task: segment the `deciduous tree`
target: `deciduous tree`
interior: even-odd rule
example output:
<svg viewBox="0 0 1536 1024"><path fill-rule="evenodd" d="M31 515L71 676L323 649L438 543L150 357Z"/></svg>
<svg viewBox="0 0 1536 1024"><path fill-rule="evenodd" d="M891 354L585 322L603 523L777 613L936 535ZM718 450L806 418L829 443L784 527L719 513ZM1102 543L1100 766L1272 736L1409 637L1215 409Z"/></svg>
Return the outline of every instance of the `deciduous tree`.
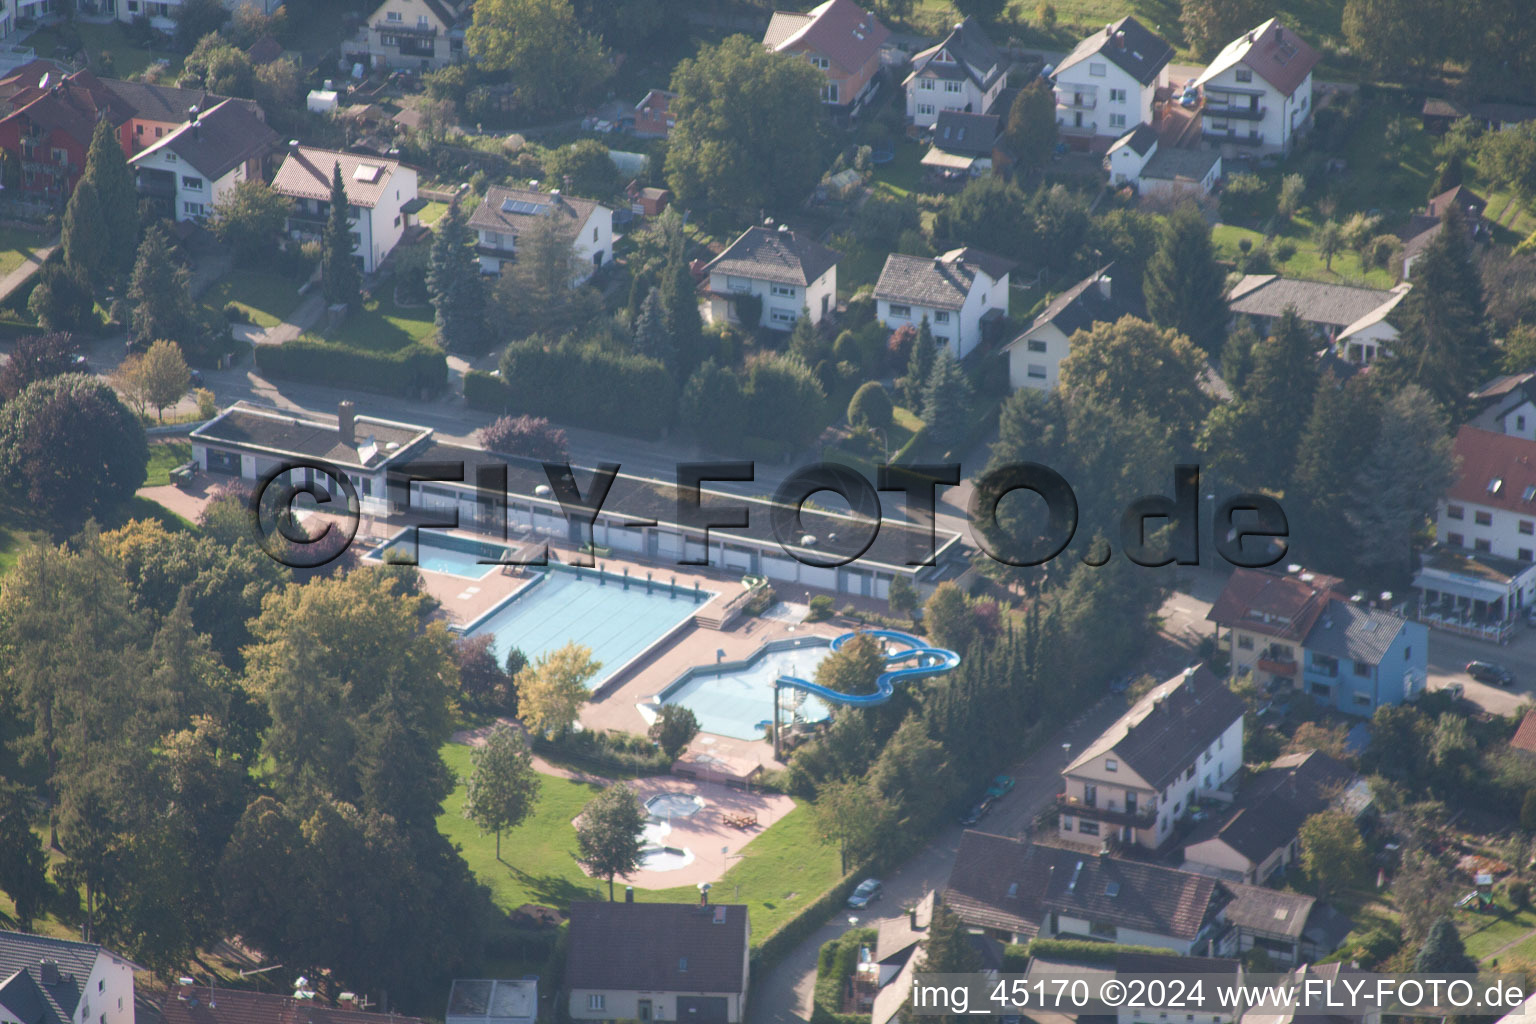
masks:
<svg viewBox="0 0 1536 1024"><path fill-rule="evenodd" d="M593 876L607 879L610 902L613 898L613 881L616 876L627 876L639 868L647 816L633 788L624 782L605 789L583 809L576 827L578 860Z"/></svg>
<svg viewBox="0 0 1536 1024"><path fill-rule="evenodd" d="M1337 810L1326 810L1307 817L1299 832L1302 864L1322 896L1327 896L1350 884L1357 879L1366 858L1366 851L1358 829L1348 814Z"/></svg>
<svg viewBox="0 0 1536 1024"><path fill-rule="evenodd" d="M71 372L74 367L74 341L68 333L50 333L38 335L24 334L17 338L10 358L0 369L0 401L9 401L33 382Z"/></svg>
<svg viewBox="0 0 1536 1024"><path fill-rule="evenodd" d="M590 649L573 642L539 657L517 674L514 680L520 716L529 729L537 735L563 735L575 724L580 708L591 697L587 683L604 666L593 658Z"/></svg>
<svg viewBox="0 0 1536 1024"><path fill-rule="evenodd" d="M476 4L472 23L464 38L469 52L486 70L508 72L520 104L533 111L557 111L572 108L601 85L613 72L602 42L579 22L570 0L491 0Z"/></svg>
<svg viewBox="0 0 1536 1024"><path fill-rule="evenodd" d="M163 408L177 404L190 388L190 371L178 345L168 339L161 339L152 343L144 353L129 356L119 367L115 380L118 386L136 406L154 408L159 419L163 422Z"/></svg>
<svg viewBox="0 0 1536 1024"><path fill-rule="evenodd" d="M213 208L212 227L219 240L230 247L236 261L248 264L271 252L281 236L292 201L273 190L260 179L250 179L239 183L216 201Z"/></svg>
<svg viewBox="0 0 1536 1024"><path fill-rule="evenodd" d="M693 712L684 705L668 703L663 706L648 731L649 738L657 744L669 760L676 760L686 749L699 732L700 726Z"/></svg>
<svg viewBox="0 0 1536 1024"><path fill-rule="evenodd" d="M539 797L539 780L533 766L532 755L522 731L499 723L471 755L473 770L468 780L463 814L483 831L495 832L496 839L496 859L500 861L501 831L516 827L531 815Z"/></svg>

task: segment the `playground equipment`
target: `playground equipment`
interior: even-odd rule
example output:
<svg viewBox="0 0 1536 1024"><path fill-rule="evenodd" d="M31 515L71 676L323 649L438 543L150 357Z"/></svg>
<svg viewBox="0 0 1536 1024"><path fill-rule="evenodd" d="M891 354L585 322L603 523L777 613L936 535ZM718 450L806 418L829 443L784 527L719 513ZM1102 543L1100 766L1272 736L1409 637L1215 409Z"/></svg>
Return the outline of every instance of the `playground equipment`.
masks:
<svg viewBox="0 0 1536 1024"><path fill-rule="evenodd" d="M867 636L883 643L882 659L889 667L877 677L875 692L868 694L848 694L796 677L785 675L775 679L773 734L775 759L780 757L781 690L795 689L797 701L803 701L802 694L812 694L831 704L864 707L881 705L891 699L896 682L911 682L952 671L962 660L957 652L931 646L922 639L900 631L876 629L850 632L836 637L830 645L834 653L857 636Z"/></svg>

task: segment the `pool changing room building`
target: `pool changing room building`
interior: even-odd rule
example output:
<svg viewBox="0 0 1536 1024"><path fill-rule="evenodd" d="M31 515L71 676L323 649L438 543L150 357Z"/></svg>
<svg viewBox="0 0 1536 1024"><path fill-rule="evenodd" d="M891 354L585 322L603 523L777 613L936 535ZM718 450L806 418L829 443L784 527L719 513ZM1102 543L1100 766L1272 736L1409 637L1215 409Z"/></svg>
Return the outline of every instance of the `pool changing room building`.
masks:
<svg viewBox="0 0 1536 1024"><path fill-rule="evenodd" d="M256 483L284 464L307 460L329 465L346 474L357 493L362 516L383 519L397 512L386 493L387 474L420 463L463 463L465 482L415 482L411 494L411 508L432 516L457 506L461 527L502 540L494 520L495 502L476 496L474 485L480 466L506 470L508 546L521 547L546 540L572 547L584 541L580 525L566 520L539 462L436 441L430 428L355 414L352 403L343 401L335 419L301 416L241 401L191 432L193 458L201 470ZM927 555L928 533L906 522L885 519L868 551L842 567L807 566L779 544L769 519L771 501L703 490L706 506L749 508L749 525L744 529L714 528L708 532L710 567L853 596L886 598L891 580L900 574L914 584L931 584L960 575L966 564L959 534L939 529L934 536L934 565L907 565ZM705 558L704 529L679 524L675 482L619 474L593 526L594 543L616 555L668 565ZM800 555L822 561L855 551L868 531L862 522L848 515L806 508L800 518ZM294 469L295 482L325 483L324 473ZM585 472L578 470L578 485L585 491Z"/></svg>

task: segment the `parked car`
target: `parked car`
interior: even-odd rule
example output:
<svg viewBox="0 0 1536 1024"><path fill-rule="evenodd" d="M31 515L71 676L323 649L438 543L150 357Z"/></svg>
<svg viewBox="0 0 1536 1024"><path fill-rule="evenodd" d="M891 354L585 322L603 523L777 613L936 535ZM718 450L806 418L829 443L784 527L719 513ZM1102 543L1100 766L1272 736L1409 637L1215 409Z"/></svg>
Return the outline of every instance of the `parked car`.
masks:
<svg viewBox="0 0 1536 1024"><path fill-rule="evenodd" d="M975 825L990 812L992 802L990 799L985 799L972 806L960 819L960 824L967 827Z"/></svg>
<svg viewBox="0 0 1536 1024"><path fill-rule="evenodd" d="M1180 105L1186 108L1193 108L1199 105L1200 99L1200 92L1193 79L1190 79L1186 84L1179 99Z"/></svg>
<svg viewBox="0 0 1536 1024"><path fill-rule="evenodd" d="M1501 665L1485 661L1475 660L1468 663L1465 667L1466 672L1476 681L1502 686L1512 686L1514 682L1513 676L1508 669Z"/></svg>
<svg viewBox="0 0 1536 1024"><path fill-rule="evenodd" d="M1015 781L1013 777L1008 775L996 775L986 791L986 796L990 799L998 799L1008 794L1015 787Z"/></svg>
<svg viewBox="0 0 1536 1024"><path fill-rule="evenodd" d="M197 369L191 369L189 377L191 387L202 387L204 384L204 377L201 371Z"/></svg>
<svg viewBox="0 0 1536 1024"><path fill-rule="evenodd" d="M72 356L70 362L71 367L74 372L83 373L88 373L92 372L88 359L85 355L77 353Z"/></svg>
<svg viewBox="0 0 1536 1024"><path fill-rule="evenodd" d="M853 909L863 909L873 902L878 901L883 895L882 883L878 880L873 878L867 878L859 884L847 900L847 906Z"/></svg>

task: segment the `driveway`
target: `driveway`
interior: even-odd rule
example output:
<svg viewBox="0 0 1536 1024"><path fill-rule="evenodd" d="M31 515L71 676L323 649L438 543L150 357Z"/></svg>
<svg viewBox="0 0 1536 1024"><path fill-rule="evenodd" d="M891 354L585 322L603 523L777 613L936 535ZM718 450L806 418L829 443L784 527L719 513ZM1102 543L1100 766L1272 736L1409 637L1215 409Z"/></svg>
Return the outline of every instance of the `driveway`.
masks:
<svg viewBox="0 0 1536 1024"><path fill-rule="evenodd" d="M1536 631L1526 626L1517 626L1511 643L1502 646L1436 630L1430 630L1428 685L1431 691L1459 683L1464 687L1466 698L1488 712L1504 716L1512 715L1524 705L1536 700ZM1473 660L1490 661L1505 665L1516 679L1512 687L1505 688L1474 681L1464 671L1465 664Z"/></svg>

